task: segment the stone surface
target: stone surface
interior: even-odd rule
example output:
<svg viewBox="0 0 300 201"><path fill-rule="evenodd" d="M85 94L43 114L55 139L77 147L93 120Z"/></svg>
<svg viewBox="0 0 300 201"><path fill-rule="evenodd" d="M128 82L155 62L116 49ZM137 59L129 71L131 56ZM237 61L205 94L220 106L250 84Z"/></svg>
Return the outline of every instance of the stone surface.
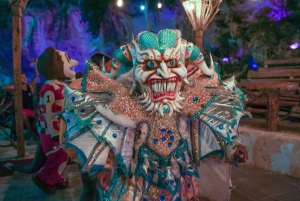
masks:
<svg viewBox="0 0 300 201"><path fill-rule="evenodd" d="M268 132L250 128L240 127L239 130L241 136L246 147L249 152L249 159L247 163L263 169L271 170L280 172L283 174L292 175L290 176L300 177L300 135L283 133L284 132Z"/></svg>
<svg viewBox="0 0 300 201"><path fill-rule="evenodd" d="M261 169L244 164L237 168L233 168L232 173L232 182L235 187L232 192L230 201L300 201L300 179L292 177L271 171ZM79 200L82 189L82 183L78 167L76 164L67 165L64 175L70 183L70 187L64 190L60 190L54 195L49 195L41 191L31 180L31 175L24 174L15 172L13 176L9 177L2 177L0 180L0 200L9 201L38 201L42 200L49 201L70 201ZM210 201L205 198L201 198L201 201Z"/></svg>

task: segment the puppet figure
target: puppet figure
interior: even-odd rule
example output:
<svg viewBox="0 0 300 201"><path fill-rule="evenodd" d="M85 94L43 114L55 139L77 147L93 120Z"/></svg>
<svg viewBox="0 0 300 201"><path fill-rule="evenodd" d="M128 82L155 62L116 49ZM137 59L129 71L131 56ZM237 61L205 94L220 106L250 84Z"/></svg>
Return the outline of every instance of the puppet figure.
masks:
<svg viewBox="0 0 300 201"><path fill-rule="evenodd" d="M59 125L60 119L53 114L62 111L64 102L64 84L63 80L71 80L75 78L75 72L70 69L78 64L78 62L70 58L65 52L57 50L52 47L48 47L40 56L38 59L37 67L40 75L46 80L40 90L39 97L39 106L38 104L39 113L38 130L41 146L44 153L48 152L55 146L59 145ZM57 152L48 156L44 165L38 173L33 175L32 179L39 188L48 193L55 193L58 188L62 189L67 187L67 182L63 176L63 172L69 156L62 149Z"/></svg>
<svg viewBox="0 0 300 201"><path fill-rule="evenodd" d="M63 144L57 147L48 154L54 153L64 147L71 148L77 151L82 170L89 173L91 177L97 179L99 187L99 193L102 201L120 200L125 201L138 200L165 201L196 200L206 192L202 190L201 179L206 173L206 169L201 169L200 162L216 169L215 173L221 173L227 186L226 192L219 196L220 200L228 200L231 185L230 178L230 165L247 161L247 151L241 143L237 131L240 118L247 115L243 109L242 101L245 97L235 85L234 77L224 81L221 80L211 58L211 67L207 66L200 50L197 46L182 39L180 31L167 29L156 34L147 31L141 33L127 45L122 46L116 52L112 61L111 73L101 72L93 63L87 62L82 83L82 91L77 90L66 87L66 96L64 110L60 115L66 124ZM117 74L122 69L130 69L130 71L120 76ZM189 65L185 66L186 60Z"/></svg>

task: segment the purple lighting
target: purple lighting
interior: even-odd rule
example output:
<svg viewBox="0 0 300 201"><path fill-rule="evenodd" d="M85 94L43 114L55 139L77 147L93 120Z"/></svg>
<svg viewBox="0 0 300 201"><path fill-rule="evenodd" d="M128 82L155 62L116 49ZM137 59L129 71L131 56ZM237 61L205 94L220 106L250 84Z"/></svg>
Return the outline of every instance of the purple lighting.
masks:
<svg viewBox="0 0 300 201"><path fill-rule="evenodd" d="M269 6L271 10L268 14L268 18L274 21L279 21L284 18L288 17L291 13L286 10L286 1L278 0L270 0L269 2ZM266 0L265 2L267 2Z"/></svg>
<svg viewBox="0 0 300 201"><path fill-rule="evenodd" d="M290 15L290 13L285 11L283 8L281 8L279 9L270 11L268 14L268 18L274 21L279 21L283 18L285 18Z"/></svg>
<svg viewBox="0 0 300 201"><path fill-rule="evenodd" d="M291 45L290 46L291 49L298 49L296 48L300 47L300 43L296 42Z"/></svg>
<svg viewBox="0 0 300 201"><path fill-rule="evenodd" d="M222 60L224 63L228 63L229 62L229 58L224 57Z"/></svg>

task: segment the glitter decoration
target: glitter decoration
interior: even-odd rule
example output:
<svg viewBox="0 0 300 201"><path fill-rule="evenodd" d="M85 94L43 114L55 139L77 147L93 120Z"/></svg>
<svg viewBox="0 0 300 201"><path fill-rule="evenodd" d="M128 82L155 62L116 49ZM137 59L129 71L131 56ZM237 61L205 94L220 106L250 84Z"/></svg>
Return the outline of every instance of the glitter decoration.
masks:
<svg viewBox="0 0 300 201"><path fill-rule="evenodd" d="M195 96L192 98L192 102L195 103L199 102L200 100L198 96Z"/></svg>

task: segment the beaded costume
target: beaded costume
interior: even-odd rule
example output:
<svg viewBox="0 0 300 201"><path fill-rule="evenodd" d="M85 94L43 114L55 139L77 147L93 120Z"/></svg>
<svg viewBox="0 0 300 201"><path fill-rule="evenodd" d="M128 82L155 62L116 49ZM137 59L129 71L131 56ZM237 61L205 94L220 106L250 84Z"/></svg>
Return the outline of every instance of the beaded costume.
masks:
<svg viewBox="0 0 300 201"><path fill-rule="evenodd" d="M205 63L203 56L198 47L182 39L179 31L167 29L161 31L157 34L150 32L142 32L130 44L122 46L114 55L113 68L110 74L103 73L92 63L87 62L82 83L82 91L66 88L65 112L60 115L67 125L62 146L77 150L79 163L84 167L82 171L88 171L92 177L100 171L107 171L105 167L109 153L112 150L116 159L109 191L100 190L101 200L164 200L168 201L191 200L198 200L200 193L199 184L199 167L200 161L216 153L220 156L235 161L232 154L239 143L237 130L240 118L246 115L241 101L245 98L241 91L235 87L234 77L222 82L214 66L209 68ZM121 84L114 79L118 75L121 69L129 70Z"/></svg>

